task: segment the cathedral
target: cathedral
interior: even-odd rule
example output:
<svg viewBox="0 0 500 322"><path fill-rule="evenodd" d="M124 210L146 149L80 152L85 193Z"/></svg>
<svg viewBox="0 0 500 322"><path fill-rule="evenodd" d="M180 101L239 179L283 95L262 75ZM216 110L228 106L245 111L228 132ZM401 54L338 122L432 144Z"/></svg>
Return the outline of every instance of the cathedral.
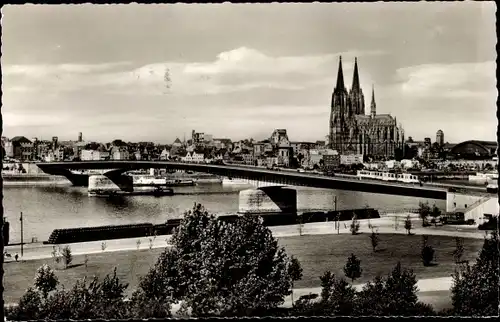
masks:
<svg viewBox="0 0 500 322"><path fill-rule="evenodd" d="M402 127L397 125L396 119L389 114L377 114L376 108L374 88L372 88L372 94L369 115L365 114L365 102L363 92L360 86L358 70L357 58L355 59L353 79L350 91L345 87L342 65L342 58L340 57L337 82L332 95L330 120L329 143L330 148L338 151L340 155L359 154L376 159L387 159L394 158L398 152L402 153L404 141L404 133Z"/></svg>

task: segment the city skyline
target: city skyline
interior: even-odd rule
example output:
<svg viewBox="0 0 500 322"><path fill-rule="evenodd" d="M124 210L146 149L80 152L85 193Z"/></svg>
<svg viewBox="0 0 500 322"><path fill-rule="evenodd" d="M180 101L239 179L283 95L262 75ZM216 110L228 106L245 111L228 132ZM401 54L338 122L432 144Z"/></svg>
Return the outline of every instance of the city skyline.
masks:
<svg viewBox="0 0 500 322"><path fill-rule="evenodd" d="M191 129L236 140L253 137L258 140L269 136L275 128L286 128L292 141L323 141L328 132L331 94L335 85L338 59L342 55L346 83L351 85L354 57L358 57L361 84L367 107L374 85L378 113L391 113L403 126L406 137L435 139L436 130L443 129L445 141L456 143L470 139L491 140L496 139L496 98L495 3L430 3L218 5L36 6L28 5L3 7L2 50L4 136L75 138L82 131L86 140L107 142L115 139L169 143L191 133Z"/></svg>

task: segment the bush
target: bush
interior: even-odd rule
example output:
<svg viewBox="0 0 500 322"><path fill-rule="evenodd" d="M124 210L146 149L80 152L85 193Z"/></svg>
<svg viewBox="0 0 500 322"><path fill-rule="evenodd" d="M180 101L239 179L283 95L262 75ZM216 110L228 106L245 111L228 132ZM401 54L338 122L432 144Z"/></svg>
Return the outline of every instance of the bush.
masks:
<svg viewBox="0 0 500 322"><path fill-rule="evenodd" d="M187 212L171 239L172 247L163 252L155 265L140 283L139 291L151 298L168 303L182 301L187 310L191 310L192 314L196 316L220 315L225 316L244 316L258 311L274 309L284 302L284 297L290 294L293 280L288 271L290 261L283 248L280 247L268 228L263 226L261 218L254 216L244 216L233 222L225 222L217 220L200 205L195 205L192 211Z"/></svg>
<svg viewBox="0 0 500 322"><path fill-rule="evenodd" d="M465 265L465 268L458 268L453 276L454 281L451 289L452 295L453 313L462 316L498 316L499 290L499 274L498 270L499 256L499 249L498 232L492 232L489 238L485 238L482 250L480 252L476 262L473 266Z"/></svg>

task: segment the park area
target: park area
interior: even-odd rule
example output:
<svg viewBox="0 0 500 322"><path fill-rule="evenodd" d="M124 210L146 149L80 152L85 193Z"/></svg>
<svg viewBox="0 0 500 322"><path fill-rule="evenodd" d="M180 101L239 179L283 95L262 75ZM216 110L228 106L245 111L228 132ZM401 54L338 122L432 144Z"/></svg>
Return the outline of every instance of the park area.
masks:
<svg viewBox="0 0 500 322"><path fill-rule="evenodd" d="M418 279L426 279L444 277L450 277L456 266L453 254L456 245L455 238L451 236L430 235L427 242L435 251L435 265L424 267L420 255L422 235L380 234L376 253L373 251L368 232L355 235L345 234L311 235L283 237L278 238L279 243L285 248L288 254L297 257L303 267L303 279L295 283L295 288L316 288L320 286L320 276L328 270L340 277L344 276L343 269L348 257L353 253L361 260L362 274L355 284L364 283L378 275L387 276L399 260L403 267L413 269ZM163 248L154 248L146 250L135 250L97 253L86 255L75 255L71 265L65 269L62 263L56 264L52 258L30 260L22 262L13 262L5 263L4 300L7 304L16 303L28 287L32 285L37 268L45 263L56 269L56 274L62 285L69 289L77 279L85 277L91 278L95 275L102 278L116 267L118 277L129 285L128 292L129 296L137 286L140 279L156 261ZM476 258L484 240L464 238L464 253L462 259L472 261ZM445 293L437 292L438 297Z"/></svg>

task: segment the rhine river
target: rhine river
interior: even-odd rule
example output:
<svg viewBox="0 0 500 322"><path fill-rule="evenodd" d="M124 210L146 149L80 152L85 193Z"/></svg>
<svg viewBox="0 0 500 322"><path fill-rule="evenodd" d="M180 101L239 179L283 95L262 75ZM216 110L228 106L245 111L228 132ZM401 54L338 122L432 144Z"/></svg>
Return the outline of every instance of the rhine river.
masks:
<svg viewBox="0 0 500 322"><path fill-rule="evenodd" d="M175 196L156 197L152 196L131 196L112 199L88 197L87 188L75 187L68 185L59 186L3 187L3 198L4 215L10 223L10 243L20 242L20 212L23 212L24 242L31 242L34 237L40 242L46 240L54 229L151 222L154 224L161 223L171 218L178 218L196 202L202 204L209 212L219 214L236 213L238 209L238 192L252 186L224 186L220 184L202 184L192 187L174 187ZM336 190L297 187L298 211L335 210L335 197L337 197L337 210L370 207L383 212L394 212L418 207L419 201L428 201L430 205L435 204L444 211L447 202L440 200L427 200L418 198Z"/></svg>

